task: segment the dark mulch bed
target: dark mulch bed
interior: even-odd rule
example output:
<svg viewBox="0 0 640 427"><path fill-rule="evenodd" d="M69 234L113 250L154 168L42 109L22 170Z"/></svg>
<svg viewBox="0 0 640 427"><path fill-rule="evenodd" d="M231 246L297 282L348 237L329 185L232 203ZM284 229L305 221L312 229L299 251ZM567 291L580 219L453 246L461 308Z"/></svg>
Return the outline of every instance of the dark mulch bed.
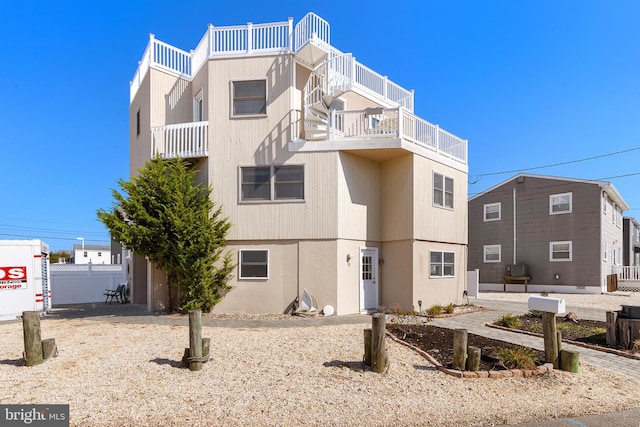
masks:
<svg viewBox="0 0 640 427"><path fill-rule="evenodd" d="M565 320L565 316L558 316L556 320L556 327L561 333L563 340L570 340L598 346L607 347L606 342L606 322L591 320L577 319L577 323L570 320ZM519 316L523 326L517 329L541 334L543 330L542 327L542 318L528 314Z"/></svg>
<svg viewBox="0 0 640 427"><path fill-rule="evenodd" d="M446 367L450 367L453 359L453 330L429 325L409 325L387 324L388 331L398 338L428 353L441 364ZM517 347L517 345L468 333L468 345L480 348L482 356L480 369L484 371L495 369L506 369L497 359L496 355L498 351L504 348L510 348ZM544 361L544 352L532 350L534 355L540 362Z"/></svg>

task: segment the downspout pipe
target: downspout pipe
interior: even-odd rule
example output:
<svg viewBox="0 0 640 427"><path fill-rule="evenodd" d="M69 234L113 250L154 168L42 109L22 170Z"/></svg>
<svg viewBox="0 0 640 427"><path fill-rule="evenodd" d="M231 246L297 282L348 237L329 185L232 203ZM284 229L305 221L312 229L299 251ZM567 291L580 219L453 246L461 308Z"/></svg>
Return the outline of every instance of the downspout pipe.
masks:
<svg viewBox="0 0 640 427"><path fill-rule="evenodd" d="M513 264L515 265L517 262L517 238L516 217L516 188L513 188Z"/></svg>

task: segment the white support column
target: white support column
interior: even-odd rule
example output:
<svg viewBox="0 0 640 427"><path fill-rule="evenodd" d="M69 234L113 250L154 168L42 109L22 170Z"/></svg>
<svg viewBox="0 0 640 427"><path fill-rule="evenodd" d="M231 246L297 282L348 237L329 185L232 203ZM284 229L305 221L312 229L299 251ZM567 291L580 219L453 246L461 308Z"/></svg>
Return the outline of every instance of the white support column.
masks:
<svg viewBox="0 0 640 427"><path fill-rule="evenodd" d="M288 47L291 52L295 51L294 50L293 37L293 18L289 16L288 21Z"/></svg>

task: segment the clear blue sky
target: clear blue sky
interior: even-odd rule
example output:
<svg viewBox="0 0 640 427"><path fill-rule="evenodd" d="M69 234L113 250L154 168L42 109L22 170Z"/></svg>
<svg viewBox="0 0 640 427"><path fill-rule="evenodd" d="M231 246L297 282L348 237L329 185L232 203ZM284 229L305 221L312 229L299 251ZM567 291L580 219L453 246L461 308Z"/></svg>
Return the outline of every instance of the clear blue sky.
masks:
<svg viewBox="0 0 640 427"><path fill-rule="evenodd" d="M151 33L163 41L186 50L194 49L210 22L217 26L283 21L292 16L296 22L311 10L330 22L332 44L344 52L352 52L359 61L410 90L415 88L416 114L469 141L469 194L474 195L516 174L487 175L496 172L518 170L628 150L625 154L531 171L539 174L595 179L632 175L610 179L631 207L624 215L640 217L640 149L640 115L640 2L522 0L514 1L321 1L145 1L111 2L31 1L3 2L0 8L3 24L0 30L2 98L0 113L3 152L0 172L4 201L0 214L0 239L42 238L53 250L70 249L80 236L88 243L108 244L108 231L97 221L95 210L112 206L111 190L120 178L128 180L128 128L129 84Z"/></svg>

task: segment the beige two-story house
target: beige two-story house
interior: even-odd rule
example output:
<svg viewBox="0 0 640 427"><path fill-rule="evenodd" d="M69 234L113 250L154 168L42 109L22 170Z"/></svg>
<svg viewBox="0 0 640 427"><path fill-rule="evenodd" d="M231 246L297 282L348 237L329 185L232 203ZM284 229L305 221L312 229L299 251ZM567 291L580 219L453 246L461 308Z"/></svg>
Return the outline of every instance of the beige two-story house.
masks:
<svg viewBox="0 0 640 427"><path fill-rule="evenodd" d="M154 155L186 158L199 173L199 179L213 188L212 196L233 225L228 236L228 247L237 262L231 290L214 310L218 312L282 313L307 289L322 307L331 305L337 314L372 312L382 305L417 309L419 305L460 303L465 289L467 229L467 142L415 115L413 93L330 45L330 24L311 12L294 25L293 18L283 22L209 28L193 50L185 51L151 37L131 84L130 113L130 172L133 176ZM133 301L154 310L164 308L167 299L164 277L141 257L134 257L132 277Z"/></svg>

